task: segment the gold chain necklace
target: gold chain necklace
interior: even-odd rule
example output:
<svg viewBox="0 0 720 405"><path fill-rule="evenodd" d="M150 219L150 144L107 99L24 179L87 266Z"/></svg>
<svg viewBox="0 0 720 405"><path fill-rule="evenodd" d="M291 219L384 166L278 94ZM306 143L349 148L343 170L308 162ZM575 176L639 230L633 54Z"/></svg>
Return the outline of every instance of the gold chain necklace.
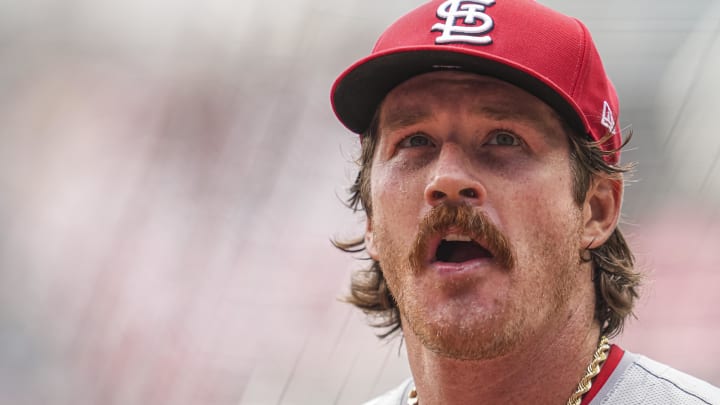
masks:
<svg viewBox="0 0 720 405"><path fill-rule="evenodd" d="M567 401L567 405L580 405L583 395L589 391L592 385L592 381L599 373L602 365L607 358L610 347L608 339L606 336L602 336L600 340L597 348L583 378L580 381L575 391ZM419 405L419 397L415 387L413 386L408 395L407 405Z"/></svg>

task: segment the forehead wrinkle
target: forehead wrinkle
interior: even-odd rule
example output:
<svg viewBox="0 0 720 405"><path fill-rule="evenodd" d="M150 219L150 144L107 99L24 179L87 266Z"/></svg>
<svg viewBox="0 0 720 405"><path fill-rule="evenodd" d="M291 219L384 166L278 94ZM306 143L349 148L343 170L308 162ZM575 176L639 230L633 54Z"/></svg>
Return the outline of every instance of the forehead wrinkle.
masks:
<svg viewBox="0 0 720 405"><path fill-rule="evenodd" d="M555 134L565 134L561 124L562 120L556 111L540 100L511 84L491 77L453 72L440 72L416 77L396 88L392 103L387 103L388 99L384 100L380 107L382 112L380 118L381 128L390 131L413 125L433 117L435 110L434 106L445 104L467 108L467 112L498 122L511 121L538 128L549 138L555 138ZM539 104L528 105L528 103L519 102L518 98L535 99ZM489 95L487 100L483 100L484 93ZM561 125L553 125L554 121ZM433 75L432 80L428 75Z"/></svg>

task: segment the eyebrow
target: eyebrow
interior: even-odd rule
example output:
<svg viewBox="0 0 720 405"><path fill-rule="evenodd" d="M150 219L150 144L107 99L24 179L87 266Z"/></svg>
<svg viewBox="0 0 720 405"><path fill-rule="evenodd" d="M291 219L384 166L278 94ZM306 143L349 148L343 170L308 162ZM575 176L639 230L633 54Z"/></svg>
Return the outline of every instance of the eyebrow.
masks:
<svg viewBox="0 0 720 405"><path fill-rule="evenodd" d="M498 107L484 106L474 106L471 111L474 114L482 115L494 121L511 121L534 127L539 127L546 135L555 132L544 114L538 111L519 110L507 105L502 105ZM556 116L559 121L561 119Z"/></svg>
<svg viewBox="0 0 720 405"><path fill-rule="evenodd" d="M477 106L471 109L473 114L484 116L496 121L513 121L533 125L539 125L548 130L550 129L546 121L546 117L538 112L525 110L521 111L510 106L502 106L498 108L486 106Z"/></svg>
<svg viewBox="0 0 720 405"><path fill-rule="evenodd" d="M408 127L428 119L432 116L431 110L423 106L422 108L401 109L399 108L392 111L385 117L381 117L381 122L387 130L392 131L403 128Z"/></svg>

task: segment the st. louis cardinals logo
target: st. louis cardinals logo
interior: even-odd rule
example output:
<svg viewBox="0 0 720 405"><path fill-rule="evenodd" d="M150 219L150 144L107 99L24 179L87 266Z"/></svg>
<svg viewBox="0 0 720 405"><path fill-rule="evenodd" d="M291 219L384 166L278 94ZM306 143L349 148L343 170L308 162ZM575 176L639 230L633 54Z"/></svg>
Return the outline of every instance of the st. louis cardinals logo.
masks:
<svg viewBox="0 0 720 405"><path fill-rule="evenodd" d="M487 34L493 29L494 25L493 19L489 15L484 12L486 8L495 4L495 0L449 0L442 3L437 10L437 17L446 21L443 23L437 23L433 25L431 31L441 31L442 35L438 36L435 41L436 44L461 43L467 43L479 45L487 45L492 43L492 38ZM455 25L462 20L464 25Z"/></svg>

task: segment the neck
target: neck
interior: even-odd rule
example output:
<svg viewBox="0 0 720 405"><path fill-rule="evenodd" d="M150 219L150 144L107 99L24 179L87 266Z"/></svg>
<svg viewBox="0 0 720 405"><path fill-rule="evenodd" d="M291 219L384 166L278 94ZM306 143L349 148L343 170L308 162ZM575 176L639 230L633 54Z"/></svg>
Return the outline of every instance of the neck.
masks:
<svg viewBox="0 0 720 405"><path fill-rule="evenodd" d="M475 360L462 360L452 359L427 350L409 330L404 333L411 367L421 405L475 403L526 404L531 397L533 403L554 404L565 404L582 377L596 349L599 338L599 326L594 322L585 322L585 328L578 325L564 325L558 330L571 331L561 334L551 332L535 335L510 353L493 359ZM573 323L571 318L567 323Z"/></svg>

